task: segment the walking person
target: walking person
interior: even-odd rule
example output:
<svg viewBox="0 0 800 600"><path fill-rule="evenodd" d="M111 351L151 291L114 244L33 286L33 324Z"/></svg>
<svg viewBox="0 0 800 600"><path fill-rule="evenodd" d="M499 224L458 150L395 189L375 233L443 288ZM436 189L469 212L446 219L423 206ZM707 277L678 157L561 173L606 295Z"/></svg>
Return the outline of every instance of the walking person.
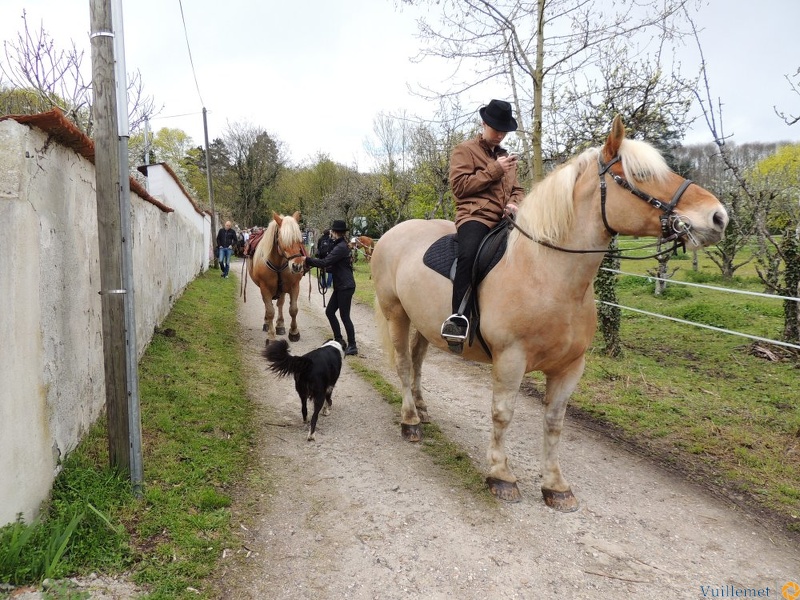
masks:
<svg viewBox="0 0 800 600"><path fill-rule="evenodd" d="M330 229L333 246L324 258L306 257L306 267L312 267L325 268L327 272L332 274L332 283L333 291L325 312L330 324L335 340L340 343L345 350L345 355L357 355L358 351L356 343L354 327L350 315L352 300L356 288L350 252L345 235L347 227L343 220L334 220ZM347 345L345 346L340 325L336 315L338 311L347 336Z"/></svg>
<svg viewBox="0 0 800 600"><path fill-rule="evenodd" d="M325 258L333 247L334 242L331 236L331 230L325 230L319 240L315 257L321 259ZM328 289L332 287L332 274L330 271L326 272L323 269L323 274L325 285L325 289Z"/></svg>
<svg viewBox="0 0 800 600"><path fill-rule="evenodd" d="M441 328L441 335L448 343L451 350L460 354L469 331L469 318L471 306L467 305L462 309L462 301L470 286L472 268L480 243L489 231L500 222L506 210L513 210L513 205L524 198L524 190L519 184L517 178L517 157L499 145L508 133L517 130L517 123L513 116L511 105L507 102L493 99L478 111L482 121L482 131L479 135L456 146L451 155L449 176L451 189L456 200L456 224L458 245L458 258L452 296L452 315L446 319Z"/></svg>
<svg viewBox="0 0 800 600"><path fill-rule="evenodd" d="M219 230L216 240L219 251L219 262L222 272L221 276L227 279L230 267L230 260L234 246L237 242L237 234L231 227L231 221L226 221L223 228Z"/></svg>

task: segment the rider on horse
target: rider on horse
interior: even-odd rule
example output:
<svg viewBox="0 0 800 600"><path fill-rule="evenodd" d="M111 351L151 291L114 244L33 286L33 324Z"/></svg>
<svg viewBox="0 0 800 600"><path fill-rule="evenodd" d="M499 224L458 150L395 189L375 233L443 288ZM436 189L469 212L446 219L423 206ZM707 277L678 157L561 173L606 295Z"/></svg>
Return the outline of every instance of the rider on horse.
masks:
<svg viewBox="0 0 800 600"><path fill-rule="evenodd" d="M508 132L517 130L517 123L512 114L511 105L506 101L492 100L478 111L482 120L483 131L475 138L461 143L454 148L450 162L450 185L456 200L456 223L458 246L458 260L453 284L452 305L453 314L445 320L441 328L441 335L448 343L451 350L460 354L469 330L470 304L467 297L471 281L472 268L480 243L492 228L500 222L509 203L516 203L524 197L524 191L517 181L517 157L509 154L500 144Z"/></svg>

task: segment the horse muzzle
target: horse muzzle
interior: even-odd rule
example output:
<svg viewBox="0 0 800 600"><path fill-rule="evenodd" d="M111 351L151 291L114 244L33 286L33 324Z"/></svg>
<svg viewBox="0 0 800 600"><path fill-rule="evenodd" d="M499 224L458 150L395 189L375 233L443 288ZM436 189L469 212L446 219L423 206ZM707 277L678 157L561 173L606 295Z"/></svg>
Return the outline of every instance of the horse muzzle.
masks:
<svg viewBox="0 0 800 600"><path fill-rule="evenodd" d="M305 270L305 258L301 259L296 259L289 262L290 271L294 274L304 274Z"/></svg>

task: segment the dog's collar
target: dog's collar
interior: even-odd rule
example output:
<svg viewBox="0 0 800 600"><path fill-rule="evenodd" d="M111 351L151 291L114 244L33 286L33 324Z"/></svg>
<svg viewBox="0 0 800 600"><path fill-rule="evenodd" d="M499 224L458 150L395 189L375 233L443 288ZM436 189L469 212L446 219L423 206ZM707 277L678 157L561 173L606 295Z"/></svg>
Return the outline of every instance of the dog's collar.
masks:
<svg viewBox="0 0 800 600"><path fill-rule="evenodd" d="M337 347L342 355L343 357L344 355L344 349L340 343L335 340L331 340L323 344L323 347L328 346L333 346Z"/></svg>

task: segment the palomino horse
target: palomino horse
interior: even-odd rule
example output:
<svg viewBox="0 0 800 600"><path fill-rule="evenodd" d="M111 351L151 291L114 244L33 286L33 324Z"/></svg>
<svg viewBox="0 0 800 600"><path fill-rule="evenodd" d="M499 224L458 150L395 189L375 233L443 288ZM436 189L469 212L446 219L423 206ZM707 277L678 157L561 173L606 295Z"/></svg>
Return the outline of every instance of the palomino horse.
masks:
<svg viewBox="0 0 800 600"><path fill-rule="evenodd" d="M265 308L263 331L267 331L267 344L276 335L286 334L283 312L284 301L288 293L290 301L289 312L291 322L288 337L290 341L298 341L300 336L296 320L300 282L305 273L305 259L306 253L299 224L300 213L296 212L291 216L283 216L273 213L273 218L263 235L251 257L247 259L249 276L260 289ZM278 317L273 331L273 319L275 315L273 300L277 300Z"/></svg>
<svg viewBox="0 0 800 600"><path fill-rule="evenodd" d="M658 151L645 142L626 139L622 120L616 117L604 146L587 150L563 164L532 189L518 208L515 228L510 231L506 253L479 287L480 327L491 356L478 343L464 347L463 358L492 364L493 390L491 409L493 429L487 455L489 466L487 483L494 496L506 501L519 501L521 496L504 447L504 436L511 422L521 381L526 372L541 371L546 378L543 442L542 491L546 505L566 513L577 509L578 503L560 469L558 450L567 403L584 370L585 353L595 335L596 313L592 283L613 234L682 239L692 248L719 242L729 219L723 206L711 193L672 172ZM393 227L376 243L371 266L377 296L376 317L389 353L396 365L402 388L401 429L405 440L420 441L422 433L420 422L428 422L427 408L422 396L420 370L429 344L447 350L447 344L440 336L441 323L451 312L451 281L423 264L424 253L436 240L455 231L453 222L410 220Z"/></svg>

